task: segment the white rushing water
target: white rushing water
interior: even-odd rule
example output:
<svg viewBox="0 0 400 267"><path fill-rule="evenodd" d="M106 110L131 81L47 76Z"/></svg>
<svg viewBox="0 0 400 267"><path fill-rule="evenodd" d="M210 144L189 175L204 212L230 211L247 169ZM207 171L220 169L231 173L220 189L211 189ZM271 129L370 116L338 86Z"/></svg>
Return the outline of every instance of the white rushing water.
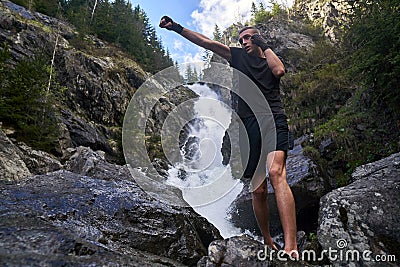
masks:
<svg viewBox="0 0 400 267"><path fill-rule="evenodd" d="M225 166L222 163L223 158L221 153L222 143L225 132L228 128L231 121L231 110L222 102L218 100L218 95L206 85L194 84L188 87L200 96L194 105L194 110L196 118L200 118L200 122L190 129L188 140L193 140L186 145L186 150L182 149L181 154L184 160L178 163L169 170L169 177L167 183L181 188L184 198L194 209L198 213L204 217L218 229L224 238L242 234L242 230L234 226L229 220L228 209L230 205L241 191L243 186L239 180L233 178L229 164Z"/></svg>

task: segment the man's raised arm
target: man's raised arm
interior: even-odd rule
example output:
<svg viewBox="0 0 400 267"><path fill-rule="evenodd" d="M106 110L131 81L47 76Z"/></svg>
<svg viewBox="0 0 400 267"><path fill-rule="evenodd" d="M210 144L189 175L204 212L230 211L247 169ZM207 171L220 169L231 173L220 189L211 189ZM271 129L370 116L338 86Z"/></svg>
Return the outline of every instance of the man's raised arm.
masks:
<svg viewBox="0 0 400 267"><path fill-rule="evenodd" d="M168 16L161 17L161 20L159 26L166 29L174 31L178 33L193 43L215 53L229 61L231 58L231 53L229 47L219 42L212 40L204 35L188 29L183 27L179 24L175 22Z"/></svg>

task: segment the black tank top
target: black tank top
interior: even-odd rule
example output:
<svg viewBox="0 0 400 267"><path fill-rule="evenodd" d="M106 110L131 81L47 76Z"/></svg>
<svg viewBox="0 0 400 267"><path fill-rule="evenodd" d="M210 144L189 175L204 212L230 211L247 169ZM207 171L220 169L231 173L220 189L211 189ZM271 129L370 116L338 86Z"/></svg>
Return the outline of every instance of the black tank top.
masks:
<svg viewBox="0 0 400 267"><path fill-rule="evenodd" d="M235 47L230 47L231 55L232 57L229 65L243 73L255 83L270 106L270 110L268 113L272 112L274 115L279 114L285 114L280 94L280 86L279 88L280 79L275 77L268 65L266 59L252 55L247 54L244 49ZM239 117L244 118L255 115L252 110L239 96L238 101L238 113ZM246 88L241 88L244 86L239 86L239 95L246 94ZM267 106L265 110L269 110Z"/></svg>

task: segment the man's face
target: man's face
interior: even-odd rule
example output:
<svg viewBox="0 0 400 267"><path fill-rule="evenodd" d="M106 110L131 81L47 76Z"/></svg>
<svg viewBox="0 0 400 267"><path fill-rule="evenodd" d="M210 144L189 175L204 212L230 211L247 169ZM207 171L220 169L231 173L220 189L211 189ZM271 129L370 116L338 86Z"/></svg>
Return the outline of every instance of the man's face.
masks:
<svg viewBox="0 0 400 267"><path fill-rule="evenodd" d="M258 46L252 43L251 38L252 35L256 33L257 32L253 29L248 29L239 34L239 43L241 44L243 49L245 49L246 53L251 54L256 52L258 48Z"/></svg>

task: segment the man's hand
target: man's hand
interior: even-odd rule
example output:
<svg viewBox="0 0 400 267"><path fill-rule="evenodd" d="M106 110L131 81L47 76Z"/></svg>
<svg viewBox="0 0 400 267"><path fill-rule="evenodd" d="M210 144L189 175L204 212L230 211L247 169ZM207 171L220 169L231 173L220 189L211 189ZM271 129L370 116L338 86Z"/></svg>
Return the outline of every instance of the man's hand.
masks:
<svg viewBox="0 0 400 267"><path fill-rule="evenodd" d="M174 22L171 18L167 16L163 16L160 21L159 27L164 28L168 29L166 30L171 30L176 32L180 34L182 32L183 28L179 23Z"/></svg>
<svg viewBox="0 0 400 267"><path fill-rule="evenodd" d="M266 40L259 34L253 34L251 38L252 43L256 44L258 46L262 49L263 53L266 49L270 48L269 45L268 45Z"/></svg>

